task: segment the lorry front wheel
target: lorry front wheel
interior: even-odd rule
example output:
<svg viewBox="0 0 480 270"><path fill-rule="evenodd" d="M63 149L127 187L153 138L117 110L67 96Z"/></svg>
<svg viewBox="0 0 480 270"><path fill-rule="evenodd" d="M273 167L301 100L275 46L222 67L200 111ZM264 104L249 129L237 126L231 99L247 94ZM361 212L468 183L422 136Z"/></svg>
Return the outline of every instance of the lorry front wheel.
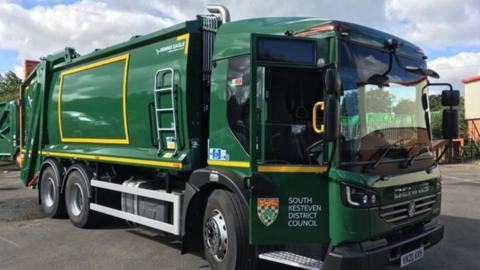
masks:
<svg viewBox="0 0 480 270"><path fill-rule="evenodd" d="M60 180L58 176L55 172L54 168L49 166L44 169L41 175L40 186L40 198L42 209L46 216L52 218L65 217L65 206L62 193L61 195L59 184Z"/></svg>
<svg viewBox="0 0 480 270"><path fill-rule="evenodd" d="M80 228L84 228L93 226L98 220L98 217L96 212L90 210L90 205L89 207L90 200L88 195L88 191L87 184L90 179L85 179L84 175L88 175L85 173L81 173L77 170L70 173L66 181L65 194L65 199L67 211L69 217L73 225Z"/></svg>
<svg viewBox="0 0 480 270"><path fill-rule="evenodd" d="M251 258L252 250L248 243L247 211L246 207L234 193L223 190L215 190L209 196L204 216L203 225L203 237L205 256L211 267L216 270L237 270L252 269L253 265Z"/></svg>

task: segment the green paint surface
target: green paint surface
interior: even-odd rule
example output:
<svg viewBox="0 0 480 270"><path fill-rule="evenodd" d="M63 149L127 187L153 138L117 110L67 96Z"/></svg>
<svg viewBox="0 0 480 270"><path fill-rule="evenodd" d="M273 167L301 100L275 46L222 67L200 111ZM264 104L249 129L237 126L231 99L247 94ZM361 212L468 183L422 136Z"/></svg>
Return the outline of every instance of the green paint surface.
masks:
<svg viewBox="0 0 480 270"><path fill-rule="evenodd" d="M329 226L328 222L329 218L328 191L328 181L325 174L299 173L265 173L261 175L268 181L268 184L272 190L268 193L254 193L250 199L250 242L257 244L311 243L323 243L329 241ZM261 220L260 214L258 213L259 207L258 200L264 198L279 198L279 207L278 216L272 224L267 226Z"/></svg>
<svg viewBox="0 0 480 270"><path fill-rule="evenodd" d="M123 86L125 61L121 61L67 75L64 75L61 100L61 111L63 135L64 138L85 138L108 139L126 139L125 128L123 122Z"/></svg>

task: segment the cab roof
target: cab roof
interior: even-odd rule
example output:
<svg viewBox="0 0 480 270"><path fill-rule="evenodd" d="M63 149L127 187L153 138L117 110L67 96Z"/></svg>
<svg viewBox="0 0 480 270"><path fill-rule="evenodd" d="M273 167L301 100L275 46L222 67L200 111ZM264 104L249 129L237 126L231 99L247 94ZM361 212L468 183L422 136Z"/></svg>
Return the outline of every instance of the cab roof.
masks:
<svg viewBox="0 0 480 270"><path fill-rule="evenodd" d="M250 53L250 40L251 34L260 34L283 35L288 31L294 35L317 38L335 34L335 32L345 32L349 33L350 37L364 43L369 43L374 46L382 47L385 40L390 39L396 39L400 41L403 46L398 50L404 53L416 57L425 59L423 52L419 47L399 37L371 28L352 23L334 20L305 17L273 17L269 18L260 18L241 20L223 24L218 31L215 43L214 60L218 60L232 56ZM321 26L327 26L332 25L331 29Z"/></svg>

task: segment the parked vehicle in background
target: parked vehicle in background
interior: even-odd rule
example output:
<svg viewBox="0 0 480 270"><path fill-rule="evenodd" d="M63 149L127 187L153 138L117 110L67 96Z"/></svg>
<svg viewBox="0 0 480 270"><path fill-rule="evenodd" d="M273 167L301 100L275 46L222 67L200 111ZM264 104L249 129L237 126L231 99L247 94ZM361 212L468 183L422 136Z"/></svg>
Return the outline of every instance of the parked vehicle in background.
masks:
<svg viewBox="0 0 480 270"><path fill-rule="evenodd" d="M263 18L229 22L228 12L223 6L213 6L210 14L82 56L70 48L44 58L23 85L21 97L23 165L21 175L26 184L38 188L43 211L51 218L67 214L75 227L89 227L101 220L100 215L110 215L179 236L185 253L202 247L213 269L254 269L258 258L306 269L378 269L391 264L407 265L423 257L425 251L443 238L443 226L436 221L441 205L441 174L432 156L428 101L428 76L438 76L426 67L426 57L420 48L395 36L351 23L311 18ZM453 136L456 128L447 126L448 136Z"/></svg>
<svg viewBox="0 0 480 270"><path fill-rule="evenodd" d="M17 142L18 130L17 122L18 116L17 105L16 101L9 101L11 102L0 103L0 160L7 160L9 161L13 160L18 151L18 140Z"/></svg>

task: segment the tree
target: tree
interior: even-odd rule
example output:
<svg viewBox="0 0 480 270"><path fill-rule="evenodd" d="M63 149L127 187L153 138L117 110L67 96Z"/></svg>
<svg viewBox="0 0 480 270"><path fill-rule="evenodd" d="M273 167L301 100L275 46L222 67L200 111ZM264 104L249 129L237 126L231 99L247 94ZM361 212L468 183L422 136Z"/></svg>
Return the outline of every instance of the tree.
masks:
<svg viewBox="0 0 480 270"><path fill-rule="evenodd" d="M402 99L393 109L393 111L397 114L410 115L418 110L419 105L414 101L406 99Z"/></svg>
<svg viewBox="0 0 480 270"><path fill-rule="evenodd" d="M368 114L368 112L372 112L379 113L379 112L390 113L392 110L392 103L393 97L389 92L384 90L383 88L379 88L375 89L367 90L365 94L365 99L367 100L368 108L366 109Z"/></svg>
<svg viewBox="0 0 480 270"><path fill-rule="evenodd" d="M21 85L22 81L14 72L10 71L4 74L0 74L0 102L3 102L13 100L17 98L18 98L18 94L20 85Z"/></svg>

